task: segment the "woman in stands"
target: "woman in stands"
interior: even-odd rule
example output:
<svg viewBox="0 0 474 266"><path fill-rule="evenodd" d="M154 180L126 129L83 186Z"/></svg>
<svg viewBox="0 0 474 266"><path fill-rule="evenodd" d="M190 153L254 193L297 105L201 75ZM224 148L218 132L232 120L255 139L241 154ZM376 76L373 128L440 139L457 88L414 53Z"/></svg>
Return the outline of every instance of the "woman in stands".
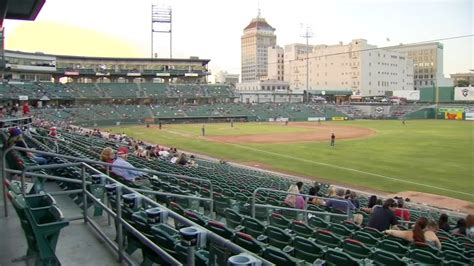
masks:
<svg viewBox="0 0 474 266"><path fill-rule="evenodd" d="M456 226L455 227L452 232L452 234L457 234L466 235L466 220L464 218L460 218L457 222Z"/></svg>
<svg viewBox="0 0 474 266"><path fill-rule="evenodd" d="M291 206L295 208L302 209L304 209L305 202L303 197L299 195L288 194L284 202ZM297 194L299 194L299 190L297 186L295 185L291 185L288 191L289 192Z"/></svg>
<svg viewBox="0 0 474 266"><path fill-rule="evenodd" d="M367 213L372 213L372 210L375 205L377 205L377 200L378 200L376 195L373 195L369 197L367 208L361 208L361 210Z"/></svg>
<svg viewBox="0 0 474 266"><path fill-rule="evenodd" d="M109 163L113 163L115 159L115 155L113 149L109 147L107 147L103 149L100 155L100 160L103 162Z"/></svg>
<svg viewBox="0 0 474 266"><path fill-rule="evenodd" d="M425 243L429 245L434 248L441 249L441 243L438 238L436 234L438 227L437 223L433 220L429 220L424 217L420 217L416 222L412 230L403 231L397 230L385 230L385 234L404 239L411 242L418 242Z"/></svg>
<svg viewBox="0 0 474 266"><path fill-rule="evenodd" d="M446 232L449 232L451 229L448 220L448 215L444 213L442 214L441 214L438 221L438 225L440 229Z"/></svg>

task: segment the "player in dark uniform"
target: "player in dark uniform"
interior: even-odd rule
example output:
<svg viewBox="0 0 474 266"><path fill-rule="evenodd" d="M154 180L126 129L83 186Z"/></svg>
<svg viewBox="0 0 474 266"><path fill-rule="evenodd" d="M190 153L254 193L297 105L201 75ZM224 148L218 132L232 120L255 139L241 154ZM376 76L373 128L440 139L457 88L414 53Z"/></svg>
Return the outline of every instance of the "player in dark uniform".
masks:
<svg viewBox="0 0 474 266"><path fill-rule="evenodd" d="M330 146L335 146L335 135L336 134L332 133L331 138L331 142Z"/></svg>

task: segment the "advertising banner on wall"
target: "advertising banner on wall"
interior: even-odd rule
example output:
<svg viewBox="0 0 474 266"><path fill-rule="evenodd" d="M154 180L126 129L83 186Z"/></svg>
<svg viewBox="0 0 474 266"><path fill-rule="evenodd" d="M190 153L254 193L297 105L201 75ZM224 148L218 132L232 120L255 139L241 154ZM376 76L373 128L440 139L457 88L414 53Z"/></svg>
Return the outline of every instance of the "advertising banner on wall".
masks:
<svg viewBox="0 0 474 266"><path fill-rule="evenodd" d="M465 113L465 120L469 120L474 121L474 112L468 112L470 113Z"/></svg>
<svg viewBox="0 0 474 266"><path fill-rule="evenodd" d="M474 101L474 88L472 87L455 87L454 94L454 100L457 101Z"/></svg>
<svg viewBox="0 0 474 266"><path fill-rule="evenodd" d="M332 117L332 120L335 121L342 121L347 120L347 117Z"/></svg>
<svg viewBox="0 0 474 266"><path fill-rule="evenodd" d="M463 118L463 112L445 112L445 119L448 120L462 120Z"/></svg>
<svg viewBox="0 0 474 266"><path fill-rule="evenodd" d="M394 90L393 92L393 96L394 96L407 99L409 101L416 101L420 100L420 91L418 90Z"/></svg>
<svg viewBox="0 0 474 266"><path fill-rule="evenodd" d="M312 122L319 121L324 121L327 119L324 117L308 117L308 121Z"/></svg>

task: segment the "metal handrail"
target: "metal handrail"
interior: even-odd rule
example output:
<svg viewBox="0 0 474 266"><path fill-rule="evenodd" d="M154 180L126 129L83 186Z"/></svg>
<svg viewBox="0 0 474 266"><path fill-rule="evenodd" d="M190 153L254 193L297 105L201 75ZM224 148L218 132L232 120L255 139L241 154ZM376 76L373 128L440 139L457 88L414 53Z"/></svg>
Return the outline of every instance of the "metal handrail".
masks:
<svg viewBox="0 0 474 266"><path fill-rule="evenodd" d="M153 206L157 206L168 211L170 217L182 224L189 226L196 226L207 232L208 237L219 246L229 250L234 253L239 254L243 252L249 253L249 251L187 219L167 208L157 203L137 190L122 184L109 176L104 174L87 163L88 162L95 164L110 166L111 164L68 156L18 147L10 147L3 153L2 178L3 183L5 179L5 172L21 174L23 179L26 176L36 176L51 179L77 183L81 183L84 200L83 206L84 222L89 223L94 230L113 248L118 251L119 261L124 259L130 264L134 264L129 256L124 252L123 247L123 233L121 229L123 226L159 255L164 259L173 265L182 265L182 264L160 248L121 217L121 200L120 196L123 189L136 194L144 201ZM6 154L12 150L16 150L39 153L51 156L74 159L80 163L70 163L41 166L29 166L28 169L21 171L5 168L6 158ZM103 175L107 181L118 184L117 195L117 213L116 213L96 198L86 189L86 185L91 183L85 180L85 167ZM102 232L98 226L87 214L87 198L90 198L118 221L120 225L117 232L119 241L118 247ZM32 172L27 172L28 170L43 169L51 169L61 167L69 167L72 166L81 166L82 181L69 179ZM258 258L262 261L262 265L273 265L272 263L262 258ZM194 198L191 196L171 194L174 196L184 196L188 198ZM149 191L140 189L140 191L146 191L146 193L156 193L156 191ZM126 167L120 167L125 169L142 170L140 169ZM198 200L209 200L206 198L193 197ZM5 207L5 216L9 215ZM158 172L154 171L147 170L143 172ZM197 178L191 178L198 180Z"/></svg>
<svg viewBox="0 0 474 266"><path fill-rule="evenodd" d="M54 157L64 158L70 160L93 164L96 165L102 165L108 167L112 167L119 168L152 174L158 175L162 175L203 182L208 183L209 185L210 196L212 199L213 191L213 185L210 180L182 175L178 175L147 169L138 168L134 167L118 166L109 163L82 158L79 158L71 156L48 152L37 150L13 146L6 149L3 154L2 163L2 182L4 182L6 173L5 169L6 161L6 156L11 150L15 150L36 153ZM214 205L214 201L210 201L210 209L211 215L213 215ZM46 169L48 166L31 166L40 169ZM5 190L3 192L4 200L6 203L6 198L7 198ZM5 205L5 216L8 216L8 211Z"/></svg>
<svg viewBox="0 0 474 266"><path fill-rule="evenodd" d="M252 209L251 213L253 218L255 218L256 206L262 204L256 204L255 202L257 193L260 191L268 191L275 192L283 194L290 195L304 196L305 198L305 202L304 209L299 209L282 207L278 206L269 205L267 206L272 206L272 208L279 209L286 209L298 212L311 213L319 213L321 212L313 211L308 211L307 208L308 204L307 203L309 198L320 198L320 199L336 201L344 203L347 205L346 213L345 215L339 214L334 214L329 212L325 213L326 215L339 216L351 217L352 211L349 206L350 206L347 200L336 199L334 198L329 198L319 197L314 195L295 193L290 192L286 191L277 190L266 188L259 188L255 189L252 195ZM305 221L307 220L307 216L305 216Z"/></svg>

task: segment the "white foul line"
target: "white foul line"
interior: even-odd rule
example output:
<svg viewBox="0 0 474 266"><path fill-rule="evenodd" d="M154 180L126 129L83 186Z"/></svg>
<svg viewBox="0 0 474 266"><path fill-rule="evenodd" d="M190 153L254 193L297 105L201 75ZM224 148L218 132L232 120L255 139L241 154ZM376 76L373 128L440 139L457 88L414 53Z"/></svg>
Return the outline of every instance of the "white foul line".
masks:
<svg viewBox="0 0 474 266"><path fill-rule="evenodd" d="M374 173L367 172L351 168L320 162L312 161L304 159L294 157L269 151L262 150L225 141L219 141L213 140L213 141L235 146L264 153L270 154L290 159L300 161L306 162L312 164L322 165L325 166L344 170L349 171L380 177L394 181L411 184L430 188L445 191L452 192L452 193L464 195L472 197L472 194L448 189L420 183L415 182L396 178L382 175ZM173 134L181 135L176 132L169 132ZM198 139L195 136L194 139Z"/></svg>

